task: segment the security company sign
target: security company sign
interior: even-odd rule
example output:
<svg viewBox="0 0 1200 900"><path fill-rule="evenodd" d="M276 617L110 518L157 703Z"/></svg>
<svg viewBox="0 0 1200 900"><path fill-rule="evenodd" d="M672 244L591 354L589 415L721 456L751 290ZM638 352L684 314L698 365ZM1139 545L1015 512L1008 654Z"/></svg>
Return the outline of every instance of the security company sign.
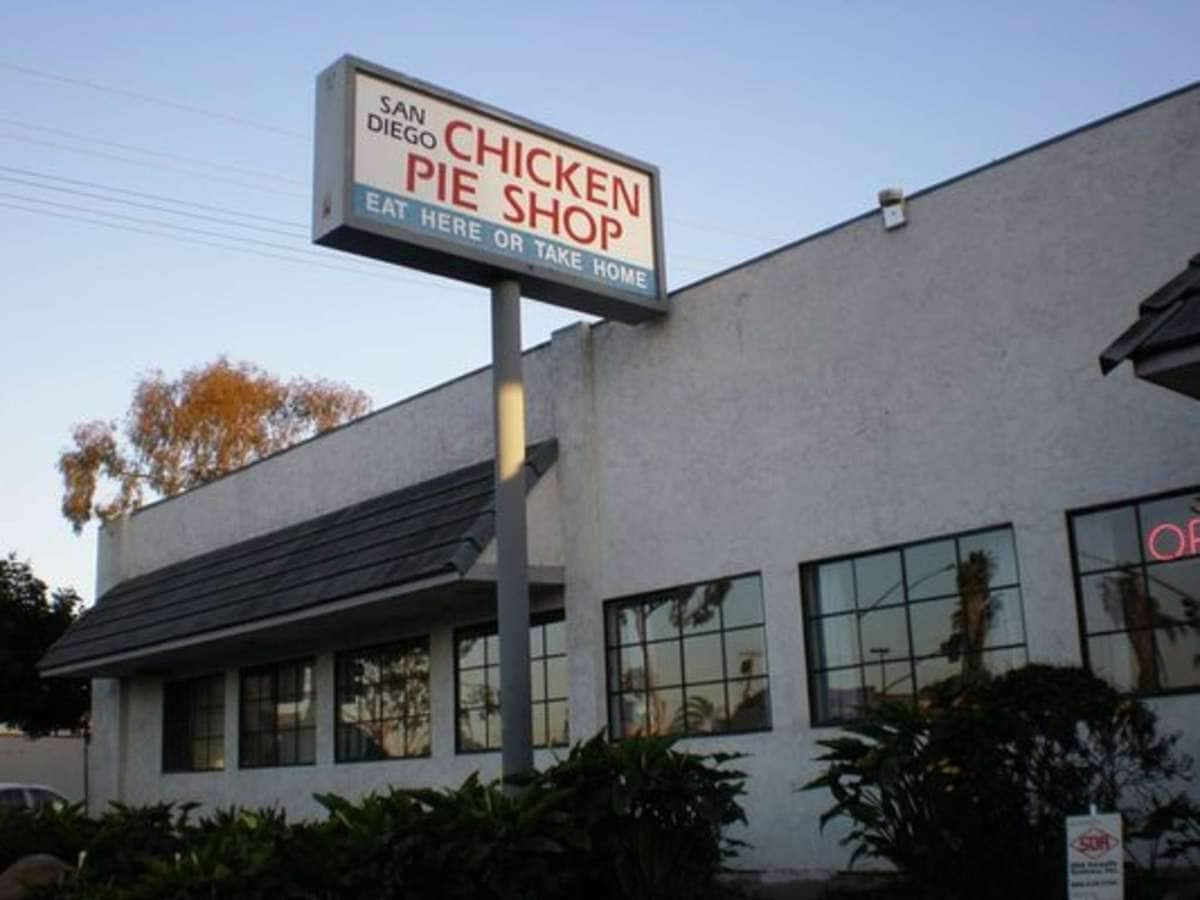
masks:
<svg viewBox="0 0 1200 900"><path fill-rule="evenodd" d="M1122 823L1120 814L1104 814L1068 817L1066 829L1067 879L1069 900L1124 900Z"/></svg>
<svg viewBox="0 0 1200 900"><path fill-rule="evenodd" d="M526 296L624 321L641 321L666 311L658 169L352 57L344 57L318 77L313 235L317 243L485 285L502 278L518 278Z"/></svg>

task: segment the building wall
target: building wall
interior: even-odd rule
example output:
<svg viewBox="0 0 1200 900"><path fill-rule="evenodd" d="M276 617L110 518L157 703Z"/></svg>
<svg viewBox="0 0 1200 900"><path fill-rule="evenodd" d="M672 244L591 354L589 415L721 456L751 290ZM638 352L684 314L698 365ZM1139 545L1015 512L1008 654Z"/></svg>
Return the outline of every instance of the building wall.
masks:
<svg viewBox="0 0 1200 900"><path fill-rule="evenodd" d="M1188 91L909 199L907 227L886 233L876 215L868 216L675 294L669 319L635 328L612 324L568 328L526 357L531 440L556 435L574 738L590 735L605 726L603 600L749 570L763 573L774 729L766 734L687 740L689 749L747 751L750 827L744 864L781 876L844 865L836 827L821 835L816 824L825 798L793 791L815 774L816 741L834 732L810 727L798 573L800 563L983 526L1012 523L1017 544L1030 660L1077 664L1080 655L1065 510L1200 483L1194 450L1200 431L1195 402L1134 379L1128 368L1101 379L1096 355L1132 319L1137 302L1178 271L1195 252L1200 206L1200 90ZM102 544L101 578L111 581L370 496L490 455L489 374L482 371L134 517ZM132 683L128 725L144 757L124 764L126 799L205 795L219 802L283 802L307 812L310 789L356 791L389 779L454 781L477 766L494 773L498 758L452 756L448 638L435 629L433 665L440 686L434 759L426 766L406 762L160 777L155 761L160 689L152 681ZM1200 750L1196 696L1154 700L1167 727L1189 727L1184 749Z"/></svg>

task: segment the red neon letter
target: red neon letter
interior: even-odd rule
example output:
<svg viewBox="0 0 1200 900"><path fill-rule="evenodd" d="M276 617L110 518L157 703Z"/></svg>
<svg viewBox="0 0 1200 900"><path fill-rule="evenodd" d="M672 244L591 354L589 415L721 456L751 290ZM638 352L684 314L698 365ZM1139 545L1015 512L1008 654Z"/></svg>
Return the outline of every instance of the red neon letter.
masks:
<svg viewBox="0 0 1200 900"><path fill-rule="evenodd" d="M1166 561L1178 559L1186 553L1187 539L1182 529L1172 523L1162 523L1154 528L1147 537L1147 547L1151 556L1158 561ZM1170 532L1176 539L1177 545L1173 552L1167 553L1160 552L1157 546L1159 535L1165 531Z"/></svg>

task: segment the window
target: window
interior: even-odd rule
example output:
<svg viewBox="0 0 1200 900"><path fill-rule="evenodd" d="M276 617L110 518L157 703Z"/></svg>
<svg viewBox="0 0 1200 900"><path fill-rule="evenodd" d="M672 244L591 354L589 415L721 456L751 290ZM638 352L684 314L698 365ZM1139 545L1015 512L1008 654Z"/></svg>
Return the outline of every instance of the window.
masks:
<svg viewBox="0 0 1200 900"><path fill-rule="evenodd" d="M801 566L801 580L807 637L810 698L814 726L853 719L859 707L882 700L911 700L931 684L951 676L982 670L1000 672L1026 664L1026 641L1017 561L1011 527L1001 527L915 543L885 550Z"/></svg>
<svg viewBox="0 0 1200 900"><path fill-rule="evenodd" d="M610 736L615 738L644 734L699 734L767 730L771 724L760 576L756 574L687 586L611 602L606 607Z"/></svg>
<svg viewBox="0 0 1200 900"><path fill-rule="evenodd" d="M243 670L241 677L240 742L240 765L244 768L311 764L315 763L315 693L313 677L313 661L308 659Z"/></svg>
<svg viewBox="0 0 1200 900"><path fill-rule="evenodd" d="M163 771L203 771L224 769L224 750L225 678L222 673L208 676L164 683L163 726Z"/></svg>
<svg viewBox="0 0 1200 900"><path fill-rule="evenodd" d="M1089 668L1119 689L1144 695L1200 690L1200 488L1068 513L1085 661Z"/></svg>
<svg viewBox="0 0 1200 900"><path fill-rule="evenodd" d="M499 643L496 624L485 625L456 632L456 682L457 752L471 752L500 749L501 739ZM533 747L565 746L568 742L567 683L564 615L561 610L534 617L530 630L530 649Z"/></svg>
<svg viewBox="0 0 1200 900"><path fill-rule="evenodd" d="M340 762L426 756L430 753L430 673L428 636L388 645L339 654L336 663L336 720L335 759Z"/></svg>

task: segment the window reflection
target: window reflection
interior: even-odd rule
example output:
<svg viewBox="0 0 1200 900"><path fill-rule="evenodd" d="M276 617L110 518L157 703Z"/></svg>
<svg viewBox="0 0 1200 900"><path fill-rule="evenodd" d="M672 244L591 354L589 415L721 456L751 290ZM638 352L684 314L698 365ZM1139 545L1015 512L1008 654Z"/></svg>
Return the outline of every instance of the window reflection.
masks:
<svg viewBox="0 0 1200 900"><path fill-rule="evenodd" d="M692 734L769 729L770 719L761 583L757 575L719 580L611 603L607 607L610 733L615 737L637 734Z"/></svg>
<svg viewBox="0 0 1200 900"><path fill-rule="evenodd" d="M993 670L993 666L1008 666L1012 654L1024 661L1025 635L1016 555L1011 528L1003 527L912 544L895 551L875 552L851 558L801 567L814 724L823 724L850 719L861 704L913 698L919 690L945 678ZM992 652L993 648L1005 648L1005 655Z"/></svg>

